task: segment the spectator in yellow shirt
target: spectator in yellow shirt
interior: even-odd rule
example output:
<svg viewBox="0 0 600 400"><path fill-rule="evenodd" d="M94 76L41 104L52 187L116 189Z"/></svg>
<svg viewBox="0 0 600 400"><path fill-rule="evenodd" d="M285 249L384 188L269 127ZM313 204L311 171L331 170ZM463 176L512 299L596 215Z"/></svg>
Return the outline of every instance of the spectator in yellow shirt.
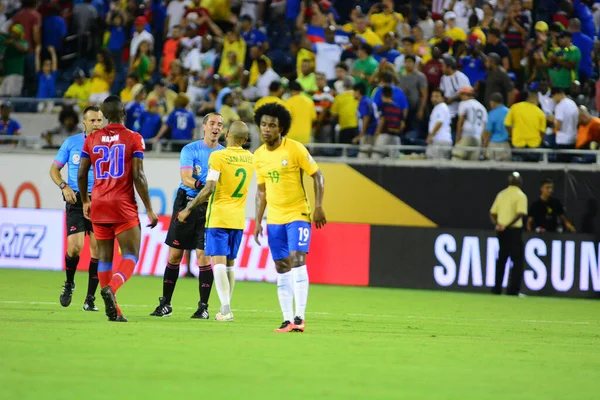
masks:
<svg viewBox="0 0 600 400"><path fill-rule="evenodd" d="M139 83L138 77L135 73L131 73L126 77L125 86L125 87L120 93L121 100L125 103L132 101L134 99L133 90L132 90L135 85Z"/></svg>
<svg viewBox="0 0 600 400"><path fill-rule="evenodd" d="M380 4L376 4L369 9L369 20L374 30L375 34L382 40L384 40L386 34L390 32L396 32L397 24L404 21L402 14L394 12L394 4L393 0L383 0Z"/></svg>
<svg viewBox="0 0 600 400"><path fill-rule="evenodd" d="M444 36L451 38L455 41L460 41L465 42L467 38L465 31L456 25L456 15L453 11L449 11L444 14L444 21L446 22L447 28Z"/></svg>
<svg viewBox="0 0 600 400"><path fill-rule="evenodd" d="M308 60L302 61L302 76L297 78L297 82L302 86L303 90L312 96L318 89L317 85L316 76L310 63Z"/></svg>
<svg viewBox="0 0 600 400"><path fill-rule="evenodd" d="M279 81L272 81L269 87L269 95L261 98L255 103L254 112L263 105L274 102L282 105L286 106L285 102L281 98L284 92L284 89L282 85Z"/></svg>
<svg viewBox="0 0 600 400"><path fill-rule="evenodd" d="M222 76L226 76L235 66L230 65L229 60L227 56L230 51L236 52L236 59L237 63L243 64L245 63L246 49L246 44L243 38L237 32L233 31L227 32L225 40L223 41L222 60L218 72L218 74Z"/></svg>
<svg viewBox="0 0 600 400"><path fill-rule="evenodd" d="M228 129L231 124L236 121L240 121L241 119L239 115L236 111L234 107L235 99L232 93L227 93L223 98L223 104L220 109L219 113L220 113L223 119L223 127L225 131Z"/></svg>
<svg viewBox="0 0 600 400"><path fill-rule="evenodd" d="M332 117L337 117L340 130L339 137L339 143L351 144L353 139L358 135L358 119L357 114L359 101L355 98L353 88L355 79L350 76L346 76L344 79L344 92L336 96L330 110Z"/></svg>
<svg viewBox="0 0 600 400"><path fill-rule="evenodd" d="M536 148L540 147L542 143L542 139L546 129L546 117L543 111L539 107L538 93L534 91L530 91L526 101L517 103L510 107L508 114L506 116L504 123L511 138L512 145L516 148Z"/></svg>
<svg viewBox="0 0 600 400"><path fill-rule="evenodd" d="M362 39L372 47L379 45L383 45L383 40L368 27L368 21L367 17L363 14L359 14L356 18L350 31L354 32Z"/></svg>
<svg viewBox="0 0 600 400"><path fill-rule="evenodd" d="M90 80L85 78L85 73L78 67L73 73L73 82L68 88L63 97L69 99L74 99L79 101L78 105L82 111L88 104L88 102L90 95Z"/></svg>
<svg viewBox="0 0 600 400"><path fill-rule="evenodd" d="M302 86L296 81L291 81L289 85L291 96L285 103L286 108L288 109L292 117L292 122L287 137L305 144L311 142L313 124L317 118L316 109L313 100L305 95L303 92Z"/></svg>
<svg viewBox="0 0 600 400"><path fill-rule="evenodd" d="M259 73L260 75L257 60L260 59L264 59L266 63L268 68L272 67L272 62L264 53L261 46L251 46L248 52L249 57L252 61L251 66L249 72L250 73L249 78L249 83L251 86L255 86L258 79Z"/></svg>

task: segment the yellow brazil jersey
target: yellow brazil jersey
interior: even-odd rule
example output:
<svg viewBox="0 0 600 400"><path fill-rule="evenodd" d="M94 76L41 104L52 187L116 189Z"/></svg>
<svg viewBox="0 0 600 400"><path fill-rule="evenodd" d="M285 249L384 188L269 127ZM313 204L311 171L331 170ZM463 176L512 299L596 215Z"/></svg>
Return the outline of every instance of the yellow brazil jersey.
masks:
<svg viewBox="0 0 600 400"><path fill-rule="evenodd" d="M505 118L504 125L512 127L512 143L514 147L523 148L523 147L538 148L542 143L542 138L546 128L546 117L542 110L534 104L524 101L515 104L511 106L508 113Z"/></svg>
<svg viewBox="0 0 600 400"><path fill-rule="evenodd" d="M390 32L396 32L396 27L398 23L404 21L402 14L394 12L395 13L387 14L382 12L380 13L371 14L370 21L373 26L374 32L383 40L386 34Z"/></svg>
<svg viewBox="0 0 600 400"><path fill-rule="evenodd" d="M79 105L82 109L86 107L90 94L91 83L89 79L86 79L82 85L75 83L71 84L68 88L66 92L64 93L64 97L67 98L75 99L79 100Z"/></svg>
<svg viewBox="0 0 600 400"><path fill-rule="evenodd" d="M286 102L286 106L290 112L292 118L292 122L288 134L288 138L304 143L311 143L313 122L317 119L316 109L313 100L303 94L299 94L290 97Z"/></svg>
<svg viewBox="0 0 600 400"><path fill-rule="evenodd" d="M275 151L269 151L264 144L255 151L254 158L257 175L257 184L265 184L266 188L267 214L267 224L285 224L297 221L303 221L310 222L310 206L303 185L303 171L311 176L320 169L306 148L301 143L284 137L281 144Z"/></svg>
<svg viewBox="0 0 600 400"><path fill-rule="evenodd" d="M278 97L274 96L267 96L259 99L255 104L254 111L255 111L262 106L269 103L277 103L282 105L286 107L287 108L285 101Z"/></svg>
<svg viewBox="0 0 600 400"><path fill-rule="evenodd" d="M336 96L330 110L333 115L338 116L338 118L340 129L356 128L358 125L358 119L357 115L359 102L355 99L353 91L346 91Z"/></svg>
<svg viewBox="0 0 600 400"><path fill-rule="evenodd" d="M246 216L245 205L249 186L254 168L252 153L240 147L228 147L228 148L211 153L209 160L209 174L207 180L211 179L211 174L215 172L219 173L215 190L209 200L206 218L206 228L213 228L244 229Z"/></svg>

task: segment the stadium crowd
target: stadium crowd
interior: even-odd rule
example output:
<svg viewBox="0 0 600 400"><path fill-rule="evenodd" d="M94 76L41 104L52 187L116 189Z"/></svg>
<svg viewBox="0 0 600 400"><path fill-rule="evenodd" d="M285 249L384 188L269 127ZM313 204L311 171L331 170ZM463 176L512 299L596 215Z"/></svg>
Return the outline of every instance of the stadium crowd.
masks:
<svg viewBox="0 0 600 400"><path fill-rule="evenodd" d="M251 122L255 108L270 101L286 105L294 120L288 136L301 142L362 144L359 157L398 157L398 153L385 147L392 144L427 145L427 158L519 160L539 160L539 153L510 153L513 148L596 149L600 138L600 91L599 87L600 48L596 39L600 30L600 7L591 0L427 0L421 1L287 0L5 0L0 5L1 97L38 97L37 111L56 108L56 98L72 99L62 103L61 120L72 121L72 113L90 103L99 103L111 94L118 94L127 104L127 127L139 131L150 145L166 138L185 142L194 138L195 118L215 110L223 115L226 126L237 120ZM19 122L10 118L11 103L3 102L0 134L18 134ZM49 144L57 145L74 130L61 124L60 133L45 132ZM563 154L555 160L571 162L572 156ZM322 148L318 155L337 155ZM577 157L577 161L590 161L585 157Z"/></svg>

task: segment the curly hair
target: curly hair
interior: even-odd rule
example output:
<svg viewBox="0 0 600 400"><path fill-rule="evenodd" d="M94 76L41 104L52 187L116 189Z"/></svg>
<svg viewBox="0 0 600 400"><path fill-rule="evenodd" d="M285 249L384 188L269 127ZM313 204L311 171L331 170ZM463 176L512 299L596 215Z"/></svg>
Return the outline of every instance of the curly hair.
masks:
<svg viewBox="0 0 600 400"><path fill-rule="evenodd" d="M260 124L263 116L268 116L272 117L277 118L279 126L281 130L281 136L285 136L288 132L290 128L291 124L291 115L289 111L282 105L278 103L267 103L256 110L254 118L255 123L260 127Z"/></svg>

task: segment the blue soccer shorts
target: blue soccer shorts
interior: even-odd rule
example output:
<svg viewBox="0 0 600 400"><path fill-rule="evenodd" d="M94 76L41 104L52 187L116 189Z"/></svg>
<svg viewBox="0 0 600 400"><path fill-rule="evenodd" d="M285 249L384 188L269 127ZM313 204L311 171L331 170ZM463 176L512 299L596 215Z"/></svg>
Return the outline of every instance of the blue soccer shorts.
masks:
<svg viewBox="0 0 600 400"><path fill-rule="evenodd" d="M267 224L268 242L272 256L274 260L281 260L289 257L289 252L294 251L308 253L311 235L311 223L304 221L296 221L286 224Z"/></svg>
<svg viewBox="0 0 600 400"><path fill-rule="evenodd" d="M206 228L205 251L205 255L210 256L225 256L229 259L235 259L237 256L243 235L243 230L239 229L217 228Z"/></svg>

